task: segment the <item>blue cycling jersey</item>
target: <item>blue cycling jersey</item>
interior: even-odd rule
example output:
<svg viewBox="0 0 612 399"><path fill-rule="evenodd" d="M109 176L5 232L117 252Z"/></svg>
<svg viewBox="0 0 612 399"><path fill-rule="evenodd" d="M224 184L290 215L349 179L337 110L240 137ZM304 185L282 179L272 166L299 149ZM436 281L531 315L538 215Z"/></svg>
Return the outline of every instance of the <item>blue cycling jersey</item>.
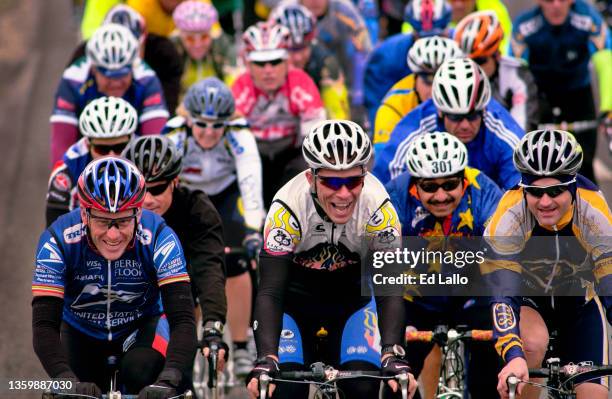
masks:
<svg viewBox="0 0 612 399"><path fill-rule="evenodd" d="M86 227L82 224L79 207L73 211L60 217L42 234L37 248L35 269L32 285L33 294L37 296L56 296L64 299L63 320L74 328L94 338L112 340L120 338L133 331L138 321L145 317L162 314L159 286L180 281L189 281L183 251L177 236L165 223L162 218L147 210L143 210L133 246L127 250L120 259L113 261L105 260L89 243Z"/></svg>
<svg viewBox="0 0 612 399"><path fill-rule="evenodd" d="M554 26L547 22L543 15L540 7L534 8L518 16L515 21L511 49L511 54L527 61L540 90L550 91L555 93L568 91L586 87L590 84L590 76L588 65L592 55L602 49L612 49L612 39L610 32L598 11L594 7L583 0L575 0L571 7L569 16L562 25Z"/></svg>
<svg viewBox="0 0 612 399"><path fill-rule="evenodd" d="M513 165L512 158L514 148L524 135L524 131L514 120L507 110L502 107L496 100L491 99L483 115L483 122L477 135L472 141L466 144L468 151L468 165L480 170L493 180L503 189L508 189L516 185L520 179L520 175ZM389 141L377 152L373 173L383 184L407 170L405 161L408 146L413 139L419 135L439 131L446 131L442 118L438 117L438 112L431 98L413 110L398 123L392 132Z"/></svg>

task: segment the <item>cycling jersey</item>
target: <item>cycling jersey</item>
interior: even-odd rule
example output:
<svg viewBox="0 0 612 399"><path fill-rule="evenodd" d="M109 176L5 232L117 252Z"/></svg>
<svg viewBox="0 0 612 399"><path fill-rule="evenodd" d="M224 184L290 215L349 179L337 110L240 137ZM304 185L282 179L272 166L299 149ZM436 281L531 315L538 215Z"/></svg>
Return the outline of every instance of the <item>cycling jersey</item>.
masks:
<svg viewBox="0 0 612 399"><path fill-rule="evenodd" d="M373 143L376 154L383 144L388 142L392 131L404 116L421 103L418 94L415 89L415 84L416 76L412 73L400 80L388 91L376 113Z"/></svg>
<svg viewBox="0 0 612 399"><path fill-rule="evenodd" d="M495 100L491 99L484 112L479 132L473 140L466 144L468 151L468 164L486 174L503 189L508 189L519 183L520 177L512 162L513 150L524 133L507 111ZM421 134L426 134L437 131L446 131L445 127L431 98L419 106L402 119L393 131L389 142L377 153L373 173L384 183L406 170L405 160L408 147L414 138Z"/></svg>
<svg viewBox="0 0 612 399"><path fill-rule="evenodd" d="M76 143L72 145L64 155L61 161L58 161L53 169L49 180L46 201L46 218L47 226L49 226L60 216L74 209L78 200L77 195L77 180L89 162L93 159L89 151L88 138L83 137Z"/></svg>
<svg viewBox="0 0 612 399"><path fill-rule="evenodd" d="M41 235L36 252L36 265L31 289L35 296L52 296L64 299L63 320L74 328L94 338L111 341L123 337L132 331L139 320L145 317L162 314L160 300L160 287L167 284L189 281L184 256L179 240L162 218L143 209L133 246L127 250L120 259L113 261L106 260L89 244L86 227L82 224L80 208L61 217Z"/></svg>
<svg viewBox="0 0 612 399"><path fill-rule="evenodd" d="M600 108L604 111L612 109L612 41L609 29L600 15L593 6L582 0L576 0L572 5L567 19L561 26L552 26L545 19L539 6L518 16L515 22L515 29L512 40L512 54L527 61L540 91L558 95L590 85L589 63L592 58L597 71L601 97Z"/></svg>
<svg viewBox="0 0 612 399"><path fill-rule="evenodd" d="M52 162L55 162L61 158L71 144L75 143L79 138L78 123L79 115L89 102L104 95L98 89L92 71L92 64L85 58L81 58L67 68L64 72L55 96L54 107L50 120L52 129L51 136L51 144ZM169 115L167 109L159 80L152 69L144 62L138 62L133 68L131 85L123 96L136 110L139 116L139 128L136 133L137 135L158 134Z"/></svg>
<svg viewBox="0 0 612 399"><path fill-rule="evenodd" d="M182 183L192 189L200 190L211 196L217 195L237 181L240 191L245 223L248 228L260 231L262 226L265 215L262 196L262 176L261 161L254 136L246 129L237 129L229 128L221 140L212 149L203 149L192 135L191 131L183 117L176 117L168 122L164 132L176 145L179 150L183 153L182 170L180 177Z"/></svg>
<svg viewBox="0 0 612 399"><path fill-rule="evenodd" d="M232 91L236 102L236 111L247 118L252 132L259 142L273 142L284 139L282 150L300 145L303 137L309 132L311 126L325 118L325 112L318 89L310 77L303 70L289 68L285 83L271 96L258 89L254 84L250 74L246 72L236 79L232 87ZM260 147L260 152L265 153Z"/></svg>
<svg viewBox="0 0 612 399"><path fill-rule="evenodd" d="M284 291L292 298L296 296L306 301L321 301L331 304L341 303L345 306L354 306L356 311L370 299L361 296L361 262L368 249L381 250L399 247L401 227L395 210L382 184L370 174L366 175L363 189L355 205L353 217L344 225L338 225L330 221L313 197L304 171L290 181L278 191L269 210L264 229L264 243L260 267L263 274L255 312L255 333L259 356L277 353L281 328ZM382 342L392 344L401 341L403 325L395 325L399 320L388 315L380 318ZM387 297L390 302L398 298L401 313L401 298ZM266 274L273 269L273 275Z"/></svg>
<svg viewBox="0 0 612 399"><path fill-rule="evenodd" d="M556 226L541 226L526 205L523 187L518 187L506 192L486 229L484 235L493 251L488 251L488 258L481 266L481 271L489 281L497 281L503 284L495 286L496 296L493 301L494 332L498 352L507 362L516 357L524 357L520 335L518 318L522 299L514 289L525 279L529 285L541 288L543 293L546 285L551 286L552 279L578 279L581 272L588 272L605 291L609 292L612 285L612 241L612 216L604 197L590 181L578 175L572 206ZM577 312L590 300L599 303L599 298L595 297L585 288L583 296L561 296L553 298L557 307L573 320L579 319ZM530 239L541 236L555 237L553 245L543 245L542 241ZM604 336L590 338L598 342L606 342L604 326ZM605 323L605 312L599 304L600 319ZM548 267L536 267L544 262ZM593 331L587 326L587 331Z"/></svg>

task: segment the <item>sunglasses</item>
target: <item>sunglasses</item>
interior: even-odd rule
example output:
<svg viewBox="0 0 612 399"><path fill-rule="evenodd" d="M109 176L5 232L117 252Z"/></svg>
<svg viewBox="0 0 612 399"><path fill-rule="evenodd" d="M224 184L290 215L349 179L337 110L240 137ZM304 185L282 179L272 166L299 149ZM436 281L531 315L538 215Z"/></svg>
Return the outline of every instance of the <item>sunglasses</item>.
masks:
<svg viewBox="0 0 612 399"><path fill-rule="evenodd" d="M460 185L462 180L457 178L458 179L450 179L440 184L436 183L432 181L422 181L417 184L424 192L431 193L435 193L441 188L447 192L454 190Z"/></svg>
<svg viewBox="0 0 612 399"><path fill-rule="evenodd" d="M432 74L420 73L416 75L421 78L424 82L426 85L431 86L433 83L434 76Z"/></svg>
<svg viewBox="0 0 612 399"><path fill-rule="evenodd" d="M363 184L365 176L365 174L353 176L342 178L344 177L321 176L317 176L323 186L336 191L340 190L344 185L348 190L352 190Z"/></svg>
<svg viewBox="0 0 612 399"><path fill-rule="evenodd" d="M112 152L116 154L121 154L126 147L130 141L121 143L109 145L103 144L95 144L90 142L91 150L95 152L100 155L107 155Z"/></svg>
<svg viewBox="0 0 612 399"><path fill-rule="evenodd" d="M283 59L275 59L277 60L263 61L251 61L253 64L259 67L264 67L268 64L273 65L271 66L276 66L283 62L285 60Z"/></svg>
<svg viewBox="0 0 612 399"><path fill-rule="evenodd" d="M537 186L525 185L521 183L520 185L524 190L527 193L537 198L542 198L544 194L548 195L550 198L554 198L560 195L565 192L569 189L569 185L575 182L577 180L573 179L571 181L564 183L557 184L548 186Z"/></svg>
<svg viewBox="0 0 612 399"><path fill-rule="evenodd" d="M132 222L136 220L137 216L137 211L131 216L121 218L117 218L117 219L94 216L88 211L88 216L92 225L99 229L105 229L106 231L110 230L114 226L120 230L124 230L133 226Z"/></svg>
<svg viewBox="0 0 612 399"><path fill-rule="evenodd" d="M472 111L472 112L465 114L450 114L448 113L444 114L450 121L455 122L460 122L465 119L466 119L471 122L476 121L477 119L482 117L482 112L480 111Z"/></svg>
<svg viewBox="0 0 612 399"><path fill-rule="evenodd" d="M208 33L191 33L189 34L183 34L183 38L186 43L190 45L191 45L205 41L210 37Z"/></svg>
<svg viewBox="0 0 612 399"><path fill-rule="evenodd" d="M483 65L487 62L489 58L487 57L475 57L477 58L472 58L473 61L479 65Z"/></svg>
<svg viewBox="0 0 612 399"><path fill-rule="evenodd" d="M147 192L154 196L158 196L164 193L167 189L171 182L172 181L168 181L163 184L151 187L147 187Z"/></svg>
<svg viewBox="0 0 612 399"><path fill-rule="evenodd" d="M124 78L129 75L132 71L132 66L127 66L117 69L111 69L100 66L96 66L96 70L107 78L112 79L120 79Z"/></svg>
<svg viewBox="0 0 612 399"><path fill-rule="evenodd" d="M199 127L205 129L209 127L213 129L217 129L222 128L226 125L224 121L208 122L196 119L195 118L194 123L194 124Z"/></svg>

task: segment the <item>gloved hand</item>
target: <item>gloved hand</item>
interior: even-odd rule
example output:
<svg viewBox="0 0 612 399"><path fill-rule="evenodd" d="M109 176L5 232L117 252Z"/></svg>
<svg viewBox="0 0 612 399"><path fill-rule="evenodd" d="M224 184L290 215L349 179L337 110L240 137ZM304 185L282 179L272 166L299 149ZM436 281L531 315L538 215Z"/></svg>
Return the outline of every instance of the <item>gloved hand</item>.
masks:
<svg viewBox="0 0 612 399"><path fill-rule="evenodd" d="M139 393L138 399L167 399L178 395L178 390L182 380L182 374L179 369L170 368L162 370L156 382L143 388Z"/></svg>
<svg viewBox="0 0 612 399"><path fill-rule="evenodd" d="M267 374L273 378L277 377L280 370L278 362L272 358L268 356L260 358L255 361L253 370L250 372L245 381L247 384L253 379L259 379L262 374Z"/></svg>
<svg viewBox="0 0 612 399"><path fill-rule="evenodd" d="M385 358L381 363L381 372L382 376L394 377L395 376L402 373L408 373L412 370L406 360L395 355L392 355Z"/></svg>
<svg viewBox="0 0 612 399"><path fill-rule="evenodd" d="M223 359L227 361L229 353L229 348L227 344L222 340L223 336L222 332L218 328L208 326L215 323L207 322L204 326L202 337L200 341L200 345L203 350L207 348L216 347L217 350L224 350Z"/></svg>
<svg viewBox="0 0 612 399"><path fill-rule="evenodd" d="M96 384L92 382L76 382L74 385L74 393L81 395L86 395L98 398L102 397L102 392L100 388Z"/></svg>
<svg viewBox="0 0 612 399"><path fill-rule="evenodd" d="M246 234L241 245L246 249L248 257L251 259L257 259L260 250L262 246L263 240L261 233L255 230L249 229L247 228Z"/></svg>

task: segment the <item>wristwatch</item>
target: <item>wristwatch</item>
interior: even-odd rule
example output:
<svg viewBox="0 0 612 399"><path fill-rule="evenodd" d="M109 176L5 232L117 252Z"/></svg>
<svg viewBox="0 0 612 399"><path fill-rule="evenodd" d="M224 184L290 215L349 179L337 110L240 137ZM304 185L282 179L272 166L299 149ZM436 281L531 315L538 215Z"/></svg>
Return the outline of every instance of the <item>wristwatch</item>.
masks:
<svg viewBox="0 0 612 399"><path fill-rule="evenodd" d="M384 345L381 350L381 356L385 355L386 354L392 354L399 358L402 358L406 355L405 350L401 345L397 344L392 344L394 345Z"/></svg>
<svg viewBox="0 0 612 399"><path fill-rule="evenodd" d="M223 335L224 331L224 326L222 322L218 321L209 320L204 324L203 328L205 332L210 330L214 330L220 334L221 335Z"/></svg>

